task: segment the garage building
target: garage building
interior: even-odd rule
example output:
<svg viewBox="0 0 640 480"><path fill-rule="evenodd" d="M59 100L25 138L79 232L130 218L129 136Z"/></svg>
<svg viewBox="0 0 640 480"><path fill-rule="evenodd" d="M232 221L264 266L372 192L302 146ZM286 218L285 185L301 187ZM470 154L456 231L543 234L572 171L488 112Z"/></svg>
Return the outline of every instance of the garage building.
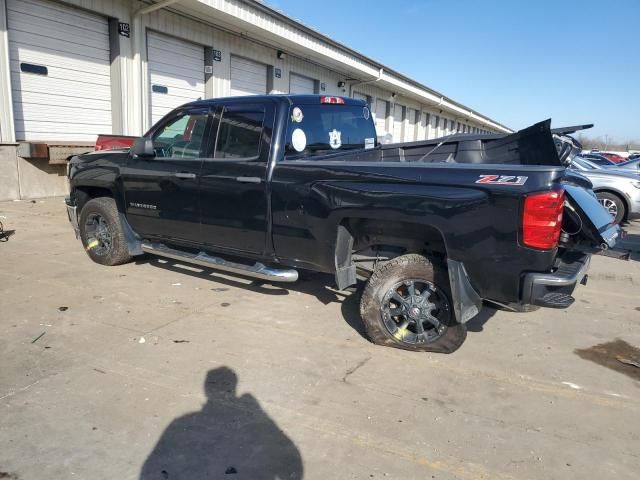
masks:
<svg viewBox="0 0 640 480"><path fill-rule="evenodd" d="M67 156L92 149L98 134L141 135L172 108L195 99L237 95L292 93L346 95L364 99L371 108L378 135L397 142L429 139L455 132L511 132L505 126L305 26L255 0L175 0L149 1L103 0L0 0L0 200L66 194L65 164Z"/></svg>

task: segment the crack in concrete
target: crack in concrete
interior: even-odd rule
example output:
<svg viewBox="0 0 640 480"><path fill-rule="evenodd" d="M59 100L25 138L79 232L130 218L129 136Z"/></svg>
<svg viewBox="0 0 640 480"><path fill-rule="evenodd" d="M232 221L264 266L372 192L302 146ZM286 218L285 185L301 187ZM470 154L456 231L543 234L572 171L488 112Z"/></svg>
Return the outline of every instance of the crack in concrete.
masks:
<svg viewBox="0 0 640 480"><path fill-rule="evenodd" d="M354 373L359 369L365 365L371 358L373 357L369 356L368 357L364 359L359 362L354 366L348 369L343 377L342 380L345 383L347 383L347 377L348 377Z"/></svg>

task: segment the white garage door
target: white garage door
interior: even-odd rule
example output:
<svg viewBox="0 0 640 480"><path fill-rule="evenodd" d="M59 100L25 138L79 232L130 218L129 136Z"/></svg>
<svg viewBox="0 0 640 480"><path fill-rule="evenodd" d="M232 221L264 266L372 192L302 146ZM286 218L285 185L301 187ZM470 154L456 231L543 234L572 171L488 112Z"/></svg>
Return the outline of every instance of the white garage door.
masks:
<svg viewBox="0 0 640 480"><path fill-rule="evenodd" d="M267 69L266 65L239 57L231 56L231 96L263 94L267 94Z"/></svg>
<svg viewBox="0 0 640 480"><path fill-rule="evenodd" d="M403 109L402 105L398 104L394 104L394 111L393 118L394 116L393 131L393 139L394 143L403 142L402 135L403 118L402 113Z"/></svg>
<svg viewBox="0 0 640 480"><path fill-rule="evenodd" d="M154 124L174 108L194 100L205 98L204 61L204 47L188 42L154 32L147 32L147 43L148 67L150 86L150 102L152 123Z"/></svg>
<svg viewBox="0 0 640 480"><path fill-rule="evenodd" d="M315 94L315 81L306 77L291 73L290 76L290 93L295 94Z"/></svg>
<svg viewBox="0 0 640 480"><path fill-rule="evenodd" d="M375 118L375 122L376 132L378 136L382 136L387 133L386 128L387 105L387 101L378 98L376 99Z"/></svg>
<svg viewBox="0 0 640 480"><path fill-rule="evenodd" d="M17 139L33 141L59 141L64 140L94 142L97 134L112 133L108 21L104 18L70 7L42 0L8 0L7 9L9 48L13 103Z"/></svg>

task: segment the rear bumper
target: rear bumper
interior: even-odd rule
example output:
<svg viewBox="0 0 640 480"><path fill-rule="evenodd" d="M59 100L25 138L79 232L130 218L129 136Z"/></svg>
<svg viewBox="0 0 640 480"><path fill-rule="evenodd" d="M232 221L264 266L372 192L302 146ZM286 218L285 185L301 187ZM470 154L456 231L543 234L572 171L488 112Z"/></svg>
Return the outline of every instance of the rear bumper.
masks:
<svg viewBox="0 0 640 480"><path fill-rule="evenodd" d="M77 211L77 207L72 204L70 197L66 197L65 202L68 218L73 228L75 233L76 239L79 238L79 228Z"/></svg>
<svg viewBox="0 0 640 480"><path fill-rule="evenodd" d="M571 305L575 300L571 295L578 283L585 282L590 262L590 255L577 252L569 252L560 258L554 273L527 273L524 278L521 303L554 308L565 308Z"/></svg>

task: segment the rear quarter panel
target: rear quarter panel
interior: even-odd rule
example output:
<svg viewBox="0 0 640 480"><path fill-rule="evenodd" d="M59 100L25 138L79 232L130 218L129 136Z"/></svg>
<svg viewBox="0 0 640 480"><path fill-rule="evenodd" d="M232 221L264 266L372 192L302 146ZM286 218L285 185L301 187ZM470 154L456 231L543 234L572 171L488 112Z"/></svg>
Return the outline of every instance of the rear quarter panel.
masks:
<svg viewBox="0 0 640 480"><path fill-rule="evenodd" d="M521 203L525 193L549 189L562 174L563 169L551 167L511 167L488 165L409 164L404 162L284 161L277 164L272 181L273 242L276 253L283 263L330 272L334 270L334 254L337 226L347 218L365 218L380 221L401 221L434 227L442 234L449 258L463 262L473 285L482 297L507 302L518 300L521 273L528 271L546 271L551 267L556 251L537 251L519 245ZM483 174L524 175L528 177L523 186L476 184Z"/></svg>

